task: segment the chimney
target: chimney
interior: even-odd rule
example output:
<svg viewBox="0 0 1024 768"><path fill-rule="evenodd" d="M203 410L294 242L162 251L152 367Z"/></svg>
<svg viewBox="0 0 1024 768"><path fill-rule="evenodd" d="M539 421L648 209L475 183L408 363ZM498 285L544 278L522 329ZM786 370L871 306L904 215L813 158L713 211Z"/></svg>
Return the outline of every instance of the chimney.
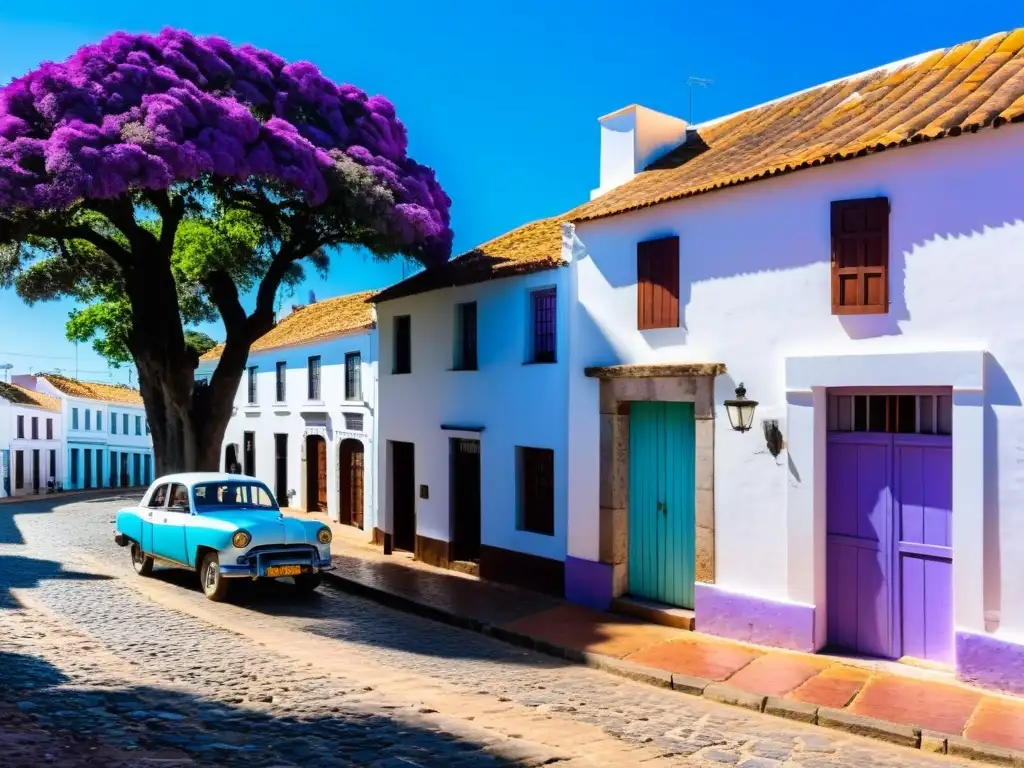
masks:
<svg viewBox="0 0 1024 768"><path fill-rule="evenodd" d="M601 129L600 156L600 186L591 192L591 200L628 181L645 168L685 141L688 124L684 120L634 104L623 108L599 118Z"/></svg>

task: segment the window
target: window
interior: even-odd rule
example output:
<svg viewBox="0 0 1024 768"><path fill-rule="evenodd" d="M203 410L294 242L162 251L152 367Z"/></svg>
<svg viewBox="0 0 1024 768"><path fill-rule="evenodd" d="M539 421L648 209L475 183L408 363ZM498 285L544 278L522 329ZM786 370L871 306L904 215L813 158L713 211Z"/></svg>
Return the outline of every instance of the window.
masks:
<svg viewBox="0 0 1024 768"><path fill-rule="evenodd" d="M637 243L637 326L639 330L679 327L679 239L675 236Z"/></svg>
<svg viewBox="0 0 1024 768"><path fill-rule="evenodd" d="M122 433L127 436L129 433L129 414L125 412L122 416Z"/></svg>
<svg viewBox="0 0 1024 768"><path fill-rule="evenodd" d="M78 409L76 408L72 408L72 429L76 430L79 428Z"/></svg>
<svg viewBox="0 0 1024 768"><path fill-rule="evenodd" d="M117 434L117 415L112 411L110 415L111 434Z"/></svg>
<svg viewBox="0 0 1024 768"><path fill-rule="evenodd" d="M146 418L145 423L145 433L147 436L151 434L150 425L147 418Z"/></svg>
<svg viewBox="0 0 1024 768"><path fill-rule="evenodd" d="M84 430L87 431L91 430L91 411L87 408L84 412Z"/></svg>
<svg viewBox="0 0 1024 768"><path fill-rule="evenodd" d="M361 381L361 354L357 352L345 354L345 400L362 400Z"/></svg>
<svg viewBox="0 0 1024 768"><path fill-rule="evenodd" d="M476 302L456 304L453 369L458 370L477 370L477 306Z"/></svg>
<svg viewBox="0 0 1024 768"><path fill-rule="evenodd" d="M256 507L270 509L278 508L268 490L265 486L256 483L234 482L223 482L221 483L208 483L195 486L194 491L195 503L197 512L215 512L228 509Z"/></svg>
<svg viewBox="0 0 1024 768"><path fill-rule="evenodd" d="M71 464L70 469L70 478L72 487L76 486L78 482L78 461L79 449L71 449L70 454L70 460Z"/></svg>
<svg viewBox="0 0 1024 768"><path fill-rule="evenodd" d="M275 371L276 381L276 402L281 403L286 402L286 363L282 361L276 363Z"/></svg>
<svg viewBox="0 0 1024 768"><path fill-rule="evenodd" d="M20 439L24 439L25 435L24 422L24 415L17 415L17 437Z"/></svg>
<svg viewBox="0 0 1024 768"><path fill-rule="evenodd" d="M170 502L167 508L179 511L187 511L189 507L188 492L186 486L179 484L172 484L170 492Z"/></svg>
<svg viewBox="0 0 1024 768"><path fill-rule="evenodd" d="M307 365L308 389L308 399L312 401L319 401L321 398L321 356L312 356L308 358Z"/></svg>
<svg viewBox="0 0 1024 768"><path fill-rule="evenodd" d="M15 451L15 489L22 489L24 486L24 455L23 451Z"/></svg>
<svg viewBox="0 0 1024 768"><path fill-rule="evenodd" d="M859 432L948 435L952 434L952 394L829 394L827 399L827 429L831 432Z"/></svg>
<svg viewBox="0 0 1024 768"><path fill-rule="evenodd" d="M102 417L103 415L102 411L97 411L96 416L96 427L97 431L102 431L103 429Z"/></svg>
<svg viewBox="0 0 1024 768"><path fill-rule="evenodd" d="M34 441L39 439L39 428L38 417L31 417L31 437Z"/></svg>
<svg viewBox="0 0 1024 768"><path fill-rule="evenodd" d="M151 498L146 506L152 508L163 508L166 504L168 494L169 486L165 484L158 487L153 493Z"/></svg>
<svg viewBox="0 0 1024 768"><path fill-rule="evenodd" d="M53 440L53 418L46 418L46 440Z"/></svg>
<svg viewBox="0 0 1024 768"><path fill-rule="evenodd" d="M883 314L888 312L889 254L889 222L890 206L886 197L836 201L831 204L831 296L833 314Z"/></svg>
<svg viewBox="0 0 1024 768"><path fill-rule="evenodd" d="M393 369L393 374L404 374L411 373L411 316L395 316L394 356Z"/></svg>
<svg viewBox="0 0 1024 768"><path fill-rule="evenodd" d="M343 414L344 417L345 427L347 431L362 432L364 428L364 419L363 414L358 413L347 412Z"/></svg>
<svg viewBox="0 0 1024 768"><path fill-rule="evenodd" d="M257 366L250 366L247 370L247 400L248 404L257 404Z"/></svg>
<svg viewBox="0 0 1024 768"><path fill-rule="evenodd" d="M142 417L139 415L135 415L135 435L140 436L142 435Z"/></svg>
<svg viewBox="0 0 1024 768"><path fill-rule="evenodd" d="M518 447L517 451L518 499L518 526L520 530L546 535L554 535L554 451L549 449Z"/></svg>
<svg viewBox="0 0 1024 768"><path fill-rule="evenodd" d="M531 292L531 321L532 325L531 340L532 347L530 361L536 363L551 363L556 362L556 288Z"/></svg>

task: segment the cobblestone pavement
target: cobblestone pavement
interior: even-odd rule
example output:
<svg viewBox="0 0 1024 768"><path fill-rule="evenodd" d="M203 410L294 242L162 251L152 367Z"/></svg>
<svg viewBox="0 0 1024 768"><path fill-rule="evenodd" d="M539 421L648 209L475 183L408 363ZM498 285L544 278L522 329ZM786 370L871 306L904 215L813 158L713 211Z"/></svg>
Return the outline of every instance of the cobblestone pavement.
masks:
<svg viewBox="0 0 1024 768"><path fill-rule="evenodd" d="M483 766L506 765L612 766L653 765L827 768L831 766L914 768L965 763L790 722L643 685L509 646L492 639L390 610L326 586L310 598L300 598L285 584L240 584L231 604L210 604L197 590L193 574L165 569L146 579L132 573L127 554L111 541L113 514L123 501L91 500L13 504L0 506L0 701L12 703L37 726L95 739L96 765L175 764L270 766ZM50 764L73 765L54 749Z"/></svg>

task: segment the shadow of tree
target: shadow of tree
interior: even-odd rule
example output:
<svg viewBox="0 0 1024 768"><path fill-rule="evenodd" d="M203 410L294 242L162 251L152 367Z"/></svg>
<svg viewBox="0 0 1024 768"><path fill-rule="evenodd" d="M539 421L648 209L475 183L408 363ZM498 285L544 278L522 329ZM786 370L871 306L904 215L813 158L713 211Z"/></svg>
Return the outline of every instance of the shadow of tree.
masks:
<svg viewBox="0 0 1024 768"><path fill-rule="evenodd" d="M175 760L191 760L193 764L254 767L315 765L327 768L354 766L501 766L522 764L512 757L502 757L501 745L490 747L474 739L471 724L445 719L443 728L463 732L454 735L429 722L429 712L392 710L392 714L368 711L367 706L346 705L345 697L325 691L323 700L303 702L291 713L269 701L244 706L203 698L181 690L148 686L114 687L73 687L63 672L33 655L0 651L0 666L6 673L0 683L0 701L13 703L15 708L49 731L68 733L93 740L102 748L104 766L149 764L153 759L172 766ZM3 764L10 767L35 765L17 752L17 743L4 755ZM9 704L0 704L0 721L5 708L12 711ZM361 689L350 693L365 696Z"/></svg>
<svg viewBox="0 0 1024 768"><path fill-rule="evenodd" d="M6 500L0 504L0 545L5 544L21 545L26 543L16 523L16 518L23 515L36 515L52 513L68 505L109 505L115 502L136 503L140 496L140 492L132 493L113 491L109 494L97 495L83 498L73 495L39 496L21 497L14 500Z"/></svg>
<svg viewBox="0 0 1024 768"><path fill-rule="evenodd" d="M112 577L66 570L57 562L43 560L21 556L0 555L0 610L19 607L10 592L14 589L29 589L37 587L43 580L59 580L64 579L106 581Z"/></svg>

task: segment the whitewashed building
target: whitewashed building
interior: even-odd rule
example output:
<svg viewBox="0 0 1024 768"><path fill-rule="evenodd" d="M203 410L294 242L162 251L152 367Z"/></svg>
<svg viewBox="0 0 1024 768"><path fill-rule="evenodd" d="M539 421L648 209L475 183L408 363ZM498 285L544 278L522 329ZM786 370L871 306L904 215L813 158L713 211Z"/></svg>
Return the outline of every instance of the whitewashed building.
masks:
<svg viewBox="0 0 1024 768"><path fill-rule="evenodd" d="M148 485L153 479L153 464L152 441L142 399L138 390L125 386L83 381L56 374L15 375L11 381L24 389L59 401L63 455L59 463L63 470L58 477L58 483L63 490L115 487L135 487Z"/></svg>
<svg viewBox="0 0 1024 768"><path fill-rule="evenodd" d="M376 524L374 499L377 353L375 323L370 291L323 300L295 308L252 346L224 440L222 467L260 478L273 489L281 505L303 510L325 512L333 519L371 532ZM196 374L199 379L212 376L223 347L217 347L202 357Z"/></svg>
<svg viewBox="0 0 1024 768"><path fill-rule="evenodd" d="M697 631L806 651L833 645L876 657L915 657L955 666L961 679L1024 693L1024 510L1019 455L1024 436L1024 325L1017 321L1024 292L1024 196L1020 191L1024 156L1024 85L1018 75L1024 29L924 55L697 126L633 106L601 119L601 180L594 200L571 213L574 229L569 362L567 596L598 608L627 596L692 610ZM755 406L749 431L726 413L742 384Z"/></svg>
<svg viewBox="0 0 1024 768"><path fill-rule="evenodd" d="M566 547L568 351L569 242L563 242L560 219L546 219L527 225L457 257L442 268L420 273L376 295L381 354L378 493L381 527L374 537L389 547L413 551L427 563L477 572L486 578L562 593Z"/></svg>
<svg viewBox="0 0 1024 768"><path fill-rule="evenodd" d="M44 493L60 484L62 476L63 456L61 405L58 399L14 385L0 382L0 472L0 496L26 496Z"/></svg>

